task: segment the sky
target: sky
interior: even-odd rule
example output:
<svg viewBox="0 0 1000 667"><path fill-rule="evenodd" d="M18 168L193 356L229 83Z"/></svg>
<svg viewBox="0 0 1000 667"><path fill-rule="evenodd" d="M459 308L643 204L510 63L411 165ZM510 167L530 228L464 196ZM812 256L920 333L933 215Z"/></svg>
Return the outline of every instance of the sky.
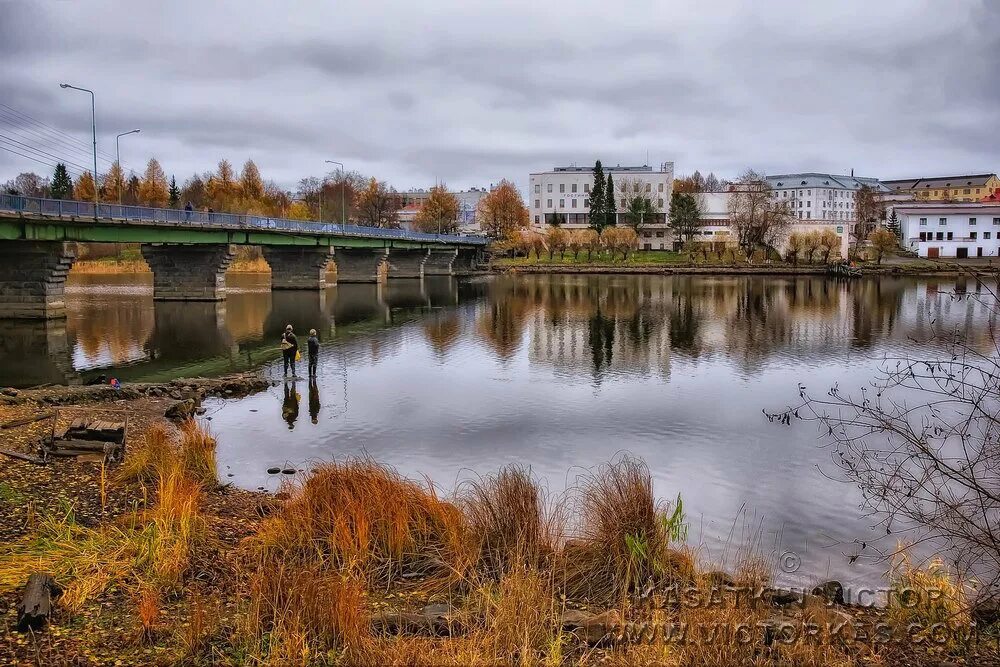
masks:
<svg viewBox="0 0 1000 667"><path fill-rule="evenodd" d="M444 2L325 1L137 2L0 0L0 182L28 169L49 175L51 167L11 153L11 148L51 163L57 157L83 167L91 164L89 95L59 88L61 81L95 90L101 172L115 156L115 134L139 127L142 133L121 139L123 166L140 172L151 155L181 182L227 158L238 167L252 157L265 177L293 189L300 178L332 170L329 159L403 189L446 183L450 188L487 187L505 177L526 190L529 173L568 164L675 164L675 173L708 172L731 178L750 167L768 174L814 170L888 178L996 172L1000 163L1000 0L899 0L815 2L566 1Z"/></svg>

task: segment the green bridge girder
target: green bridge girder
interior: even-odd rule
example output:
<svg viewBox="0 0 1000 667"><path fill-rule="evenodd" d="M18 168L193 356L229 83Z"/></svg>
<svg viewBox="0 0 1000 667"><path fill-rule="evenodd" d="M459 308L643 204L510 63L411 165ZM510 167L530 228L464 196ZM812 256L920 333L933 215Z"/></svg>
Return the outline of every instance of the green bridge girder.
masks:
<svg viewBox="0 0 1000 667"><path fill-rule="evenodd" d="M5 215L0 212L0 240L61 241L112 243L219 244L318 247L427 249L432 248L480 248L478 244L469 243L425 241L323 234L295 233L281 230L239 229L201 225L197 227L176 223L146 223L138 221L115 221L99 222L92 219L55 219L23 215Z"/></svg>

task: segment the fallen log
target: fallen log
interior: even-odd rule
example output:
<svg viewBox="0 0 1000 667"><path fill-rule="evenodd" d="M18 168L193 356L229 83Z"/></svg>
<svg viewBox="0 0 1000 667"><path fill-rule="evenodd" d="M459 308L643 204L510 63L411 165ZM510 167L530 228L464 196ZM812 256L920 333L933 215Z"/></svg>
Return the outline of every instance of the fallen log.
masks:
<svg viewBox="0 0 1000 667"><path fill-rule="evenodd" d="M60 449L72 449L96 452L108 452L116 450L122 444L101 440L75 439L70 438L62 440L59 440L52 443L53 446Z"/></svg>
<svg viewBox="0 0 1000 667"><path fill-rule="evenodd" d="M113 455L116 451L114 447L102 450L71 448L61 448L51 449L46 452L49 456L62 457L74 457L82 455L95 454L103 454L107 456Z"/></svg>
<svg viewBox="0 0 1000 667"><path fill-rule="evenodd" d="M52 609L52 595L58 595L59 589L52 576L46 573L36 572L30 575L24 589L22 602L18 607L18 615L17 630L23 632L29 630L40 630L50 616Z"/></svg>
<svg viewBox="0 0 1000 667"><path fill-rule="evenodd" d="M29 455L4 449L0 449L0 454L16 459L21 460L40 465L45 465L45 460Z"/></svg>
<svg viewBox="0 0 1000 667"><path fill-rule="evenodd" d="M55 412L44 412L11 420L0 425L0 430L4 430L20 426L55 417Z"/></svg>

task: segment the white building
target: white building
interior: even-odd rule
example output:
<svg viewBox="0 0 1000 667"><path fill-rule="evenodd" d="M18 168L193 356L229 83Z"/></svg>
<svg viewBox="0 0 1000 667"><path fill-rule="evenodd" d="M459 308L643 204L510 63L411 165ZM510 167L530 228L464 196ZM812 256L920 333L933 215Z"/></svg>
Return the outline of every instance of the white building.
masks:
<svg viewBox="0 0 1000 667"><path fill-rule="evenodd" d="M766 179L775 197L784 200L794 200L794 212L800 220L844 223L849 229L857 219L856 206L856 193L862 186L866 185L885 195L891 191L876 179L851 176L807 172L769 176Z"/></svg>
<svg viewBox="0 0 1000 667"><path fill-rule="evenodd" d="M924 258L938 258L997 257L1000 252L1000 203L932 203L928 202L897 206L895 210L899 218L902 245Z"/></svg>
<svg viewBox="0 0 1000 667"><path fill-rule="evenodd" d="M557 215L563 220L564 227L571 229L588 227L590 223L590 195L594 177L592 166L582 167L554 167L551 171L529 174L529 209L531 222L537 228L542 228ZM656 220L644 225L640 234L643 247L650 249L670 248L667 230L667 216L674 177L673 162L665 162L655 171L651 166L603 166L605 180L610 173L615 184L618 218L621 222L627 194L622 192L623 185L637 186L653 203L659 213Z"/></svg>

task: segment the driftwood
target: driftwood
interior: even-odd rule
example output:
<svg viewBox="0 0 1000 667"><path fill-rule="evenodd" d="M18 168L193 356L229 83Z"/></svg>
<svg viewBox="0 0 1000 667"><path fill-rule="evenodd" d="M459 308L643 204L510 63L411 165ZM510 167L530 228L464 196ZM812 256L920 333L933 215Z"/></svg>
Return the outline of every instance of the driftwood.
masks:
<svg viewBox="0 0 1000 667"><path fill-rule="evenodd" d="M122 446L118 443L101 440L77 439L70 438L53 442L53 447L61 449L70 449L94 452L100 452L109 453Z"/></svg>
<svg viewBox="0 0 1000 667"><path fill-rule="evenodd" d="M39 630L49 618L52 610L52 595L58 595L59 589L52 576L46 573L37 572L31 574L24 589L23 599L18 608L18 618L17 627L18 631Z"/></svg>
<svg viewBox="0 0 1000 667"><path fill-rule="evenodd" d="M36 464L42 465L46 464L44 460L30 455L4 449L0 449L0 454L13 458Z"/></svg>
<svg viewBox="0 0 1000 667"><path fill-rule="evenodd" d="M0 430L4 430L20 426L55 417L55 412L44 412L11 420L0 425Z"/></svg>

